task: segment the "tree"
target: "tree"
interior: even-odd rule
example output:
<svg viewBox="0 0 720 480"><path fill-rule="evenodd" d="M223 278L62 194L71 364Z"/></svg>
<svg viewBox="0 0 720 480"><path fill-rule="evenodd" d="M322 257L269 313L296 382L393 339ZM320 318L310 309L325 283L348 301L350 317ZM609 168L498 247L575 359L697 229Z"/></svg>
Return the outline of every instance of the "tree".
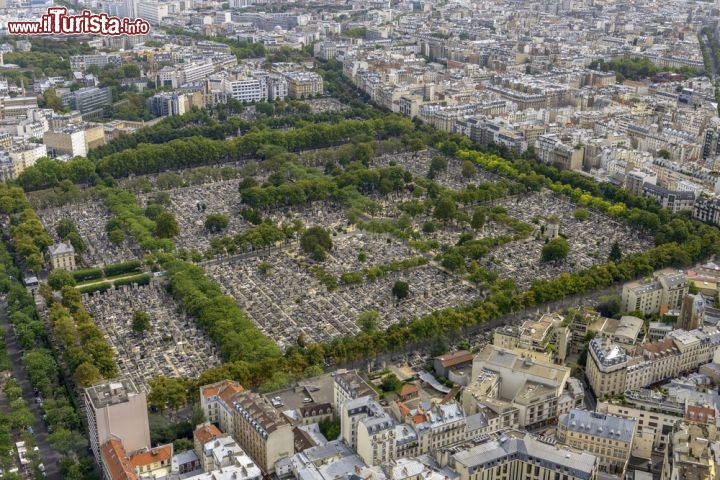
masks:
<svg viewBox="0 0 720 480"><path fill-rule="evenodd" d="M474 209L473 214L471 221L471 227L474 229L479 229L483 227L486 221L485 210L480 207Z"/></svg>
<svg viewBox="0 0 720 480"><path fill-rule="evenodd" d="M608 261L616 263L616 264L620 262L622 258L622 253L621 248L619 245L618 241L615 241L612 246L608 257Z"/></svg>
<svg viewBox="0 0 720 480"><path fill-rule="evenodd" d="M149 315L143 311L135 311L133 315L132 326L132 330L136 333L142 333L151 329L150 319Z"/></svg>
<svg viewBox="0 0 720 480"><path fill-rule="evenodd" d="M474 177L477 173L477 169L474 163L469 160L465 160L462 164L461 171L462 176L469 179Z"/></svg>
<svg viewBox="0 0 720 480"><path fill-rule="evenodd" d="M599 302L597 306L595 307L598 312L605 317L612 318L621 313L622 309L622 300L620 295L607 295L601 296L598 300Z"/></svg>
<svg viewBox="0 0 720 480"><path fill-rule="evenodd" d="M61 219L56 228L56 231L60 239L65 240L71 232L77 232L76 226L72 220L67 218L63 218L65 219Z"/></svg>
<svg viewBox="0 0 720 480"><path fill-rule="evenodd" d="M83 362L75 369L74 374L75 380L78 386L85 388L95 384L102 380L102 376L98 368L89 362Z"/></svg>
<svg viewBox="0 0 720 480"><path fill-rule="evenodd" d="M357 322L362 331L367 332L371 332L376 331L379 323L380 316L378 310L369 310L361 313L358 317Z"/></svg>
<svg viewBox="0 0 720 480"><path fill-rule="evenodd" d="M340 421L339 417L334 416L331 418L323 418L318 424L321 432L325 438L331 441L336 440L339 436L341 432Z"/></svg>
<svg viewBox="0 0 720 480"><path fill-rule="evenodd" d="M397 376L392 373L387 375L382 379L381 384L381 389L385 392L394 392L399 390L401 383Z"/></svg>
<svg viewBox="0 0 720 480"><path fill-rule="evenodd" d="M151 406L163 410L167 408L176 409L186 404L188 399L187 395L189 386L186 379L178 378L170 378L161 376L153 379L149 382L151 391L148 397L148 401Z"/></svg>
<svg viewBox="0 0 720 480"><path fill-rule="evenodd" d="M80 433L76 431L67 429L63 427L59 427L52 433L48 437L48 441L57 452L66 457L73 455L85 449L88 443L87 439Z"/></svg>
<svg viewBox="0 0 720 480"><path fill-rule="evenodd" d="M549 241L548 243L543 246L541 257L543 262L559 262L563 260L568 256L570 249L568 242L563 237L559 237Z"/></svg>
<svg viewBox="0 0 720 480"><path fill-rule="evenodd" d="M67 235L66 240L70 242L74 249L76 254L81 254L87 250L87 247L84 241L79 234L75 230Z"/></svg>
<svg viewBox="0 0 720 480"><path fill-rule="evenodd" d="M392 294L399 300L406 298L409 294L409 283L400 280L395 282L392 288Z"/></svg>
<svg viewBox="0 0 720 480"><path fill-rule="evenodd" d="M61 269L55 269L50 272L48 279L48 284L54 289L52 290L58 291L62 289L62 287L67 285L73 287L76 285L75 279L71 273L65 270Z"/></svg>
<svg viewBox="0 0 720 480"><path fill-rule="evenodd" d="M332 249L332 241L329 232L320 226L316 226L307 229L302 235L300 239L300 245L302 250L314 259L318 261L322 261L325 259L326 253Z"/></svg>
<svg viewBox="0 0 720 480"><path fill-rule="evenodd" d="M447 196L443 196L437 200L433 212L434 217L444 221L447 221L455 217L457 210L457 205L455 201L451 197Z"/></svg>
<svg viewBox="0 0 720 480"><path fill-rule="evenodd" d="M573 214L574 218L580 221L584 221L588 219L589 217L589 212L587 209L583 208L577 208L574 212Z"/></svg>
<svg viewBox="0 0 720 480"><path fill-rule="evenodd" d="M180 233L180 229L178 223L173 214L169 212L164 212L157 217L156 224L155 233L158 238L172 238Z"/></svg>
<svg viewBox="0 0 720 480"><path fill-rule="evenodd" d="M439 173L447 169L447 162L444 158L439 156L434 156L431 162L427 176L428 179L434 179L437 175Z"/></svg>
<svg viewBox="0 0 720 480"><path fill-rule="evenodd" d="M443 255L441 261L441 265L445 268L453 272L460 272L465 270L465 258L459 253L454 249L448 252Z"/></svg>
<svg viewBox="0 0 720 480"><path fill-rule="evenodd" d="M227 215L216 213L207 215L205 222L205 228L211 232L216 233L221 231L225 229L229 224L229 218Z"/></svg>
<svg viewBox="0 0 720 480"><path fill-rule="evenodd" d="M122 229L117 228L117 229L110 230L108 233L108 238L110 242L116 245L122 244L125 239L125 234Z"/></svg>

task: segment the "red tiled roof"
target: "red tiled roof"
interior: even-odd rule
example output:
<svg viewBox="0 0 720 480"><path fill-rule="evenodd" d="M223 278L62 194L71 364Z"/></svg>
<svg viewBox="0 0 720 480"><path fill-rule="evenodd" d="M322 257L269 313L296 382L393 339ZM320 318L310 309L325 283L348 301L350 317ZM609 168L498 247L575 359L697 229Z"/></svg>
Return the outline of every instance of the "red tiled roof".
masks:
<svg viewBox="0 0 720 480"><path fill-rule="evenodd" d="M685 418L692 421L704 422L708 422L708 420L715 418L715 410L712 408L694 405L688 405L686 414Z"/></svg>
<svg viewBox="0 0 720 480"><path fill-rule="evenodd" d="M411 384L404 384L401 389L399 395L402 399L408 396L418 394L418 389L415 385Z"/></svg>
<svg viewBox="0 0 720 480"><path fill-rule="evenodd" d="M200 444L204 445L206 443L218 437L222 436L222 432L213 424L206 424L196 429L193 434L194 438L198 440Z"/></svg>
<svg viewBox="0 0 720 480"><path fill-rule="evenodd" d="M168 444L135 454L130 459L130 465L132 466L133 470L139 467L161 462L164 461L164 465L170 466L173 451L171 444Z"/></svg>
<svg viewBox="0 0 720 480"><path fill-rule="evenodd" d="M442 355L435 358L441 361L442 366L445 368L451 367L460 364L465 363L472 362L473 358L473 354L471 352L464 350L458 351Z"/></svg>
<svg viewBox="0 0 720 480"><path fill-rule="evenodd" d="M119 440L111 439L100 447L101 458L106 468L110 475L110 480L138 480L130 461L122 444Z"/></svg>

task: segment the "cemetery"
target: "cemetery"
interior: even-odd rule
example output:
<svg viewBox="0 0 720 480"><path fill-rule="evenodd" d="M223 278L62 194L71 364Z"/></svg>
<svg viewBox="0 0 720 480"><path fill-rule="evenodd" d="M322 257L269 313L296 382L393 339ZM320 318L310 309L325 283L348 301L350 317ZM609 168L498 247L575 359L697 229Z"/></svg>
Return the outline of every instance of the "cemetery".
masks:
<svg viewBox="0 0 720 480"><path fill-rule="evenodd" d="M156 376L195 378L204 371L220 364L220 359L206 334L197 328L193 319L178 312L178 305L161 284L153 282L146 286L127 285L100 293L84 294L82 300L84 305L104 334L115 351L120 374L133 379L138 387L146 389L149 381ZM150 321L147 329L141 329L134 325L135 312L145 312Z"/></svg>
<svg viewBox="0 0 720 480"><path fill-rule="evenodd" d="M80 236L87 246L87 251L82 254L83 263L89 267L100 267L133 259L141 258L141 253L132 240L126 237L121 243L117 244L110 241L105 226L112 215L101 201L89 201L83 203L56 208L41 210L37 212L46 229L56 242L60 241L56 231L56 227L62 219L69 219L73 221Z"/></svg>

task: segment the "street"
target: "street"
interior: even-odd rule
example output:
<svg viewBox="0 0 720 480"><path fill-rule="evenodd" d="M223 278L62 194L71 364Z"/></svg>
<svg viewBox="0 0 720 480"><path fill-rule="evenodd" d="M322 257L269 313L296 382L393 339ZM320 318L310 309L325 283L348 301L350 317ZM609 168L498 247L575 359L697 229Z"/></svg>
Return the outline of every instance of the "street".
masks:
<svg viewBox="0 0 720 480"><path fill-rule="evenodd" d="M34 435L40 451L41 460L45 466L46 470L46 478L53 480L60 480L61 476L59 471L58 464L60 457L50 446L47 440L48 434L46 427L42 419L43 413L40 406L36 403L33 388L28 379L25 369L22 364L22 354L14 333L10 325L7 312L7 304L3 301L0 305L0 328L4 328L7 332L6 338L7 352L12 364L12 376L18 383L22 389L23 398L27 401L30 410L35 417L35 421L33 425Z"/></svg>

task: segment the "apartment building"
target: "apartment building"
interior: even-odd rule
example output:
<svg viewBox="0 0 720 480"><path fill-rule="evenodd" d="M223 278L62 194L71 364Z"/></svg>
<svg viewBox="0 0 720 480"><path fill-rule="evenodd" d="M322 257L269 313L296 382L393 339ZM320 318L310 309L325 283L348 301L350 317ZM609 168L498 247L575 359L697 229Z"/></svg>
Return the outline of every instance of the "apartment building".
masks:
<svg viewBox="0 0 720 480"><path fill-rule="evenodd" d="M644 344L639 356L631 357L619 346L606 338L597 337L590 341L586 374L590 385L598 398L620 395L628 390L638 389L661 381L694 371L700 366L712 361L714 353L720 345L720 330L716 327L704 327L693 331L674 330L661 340Z"/></svg>
<svg viewBox="0 0 720 480"><path fill-rule="evenodd" d="M563 325L564 317L556 313L542 315L538 320L527 320L519 327L506 326L496 328L493 334L493 344L502 348L536 353L550 353L551 359L557 363L563 363L569 351L571 333L568 327Z"/></svg>
<svg viewBox="0 0 720 480"><path fill-rule="evenodd" d="M97 87L87 87L76 90L69 95L63 98L63 102L67 105L83 114L83 118L89 118L86 116L94 114L97 115L101 114L104 108L112 104L112 92L110 87L99 88Z"/></svg>
<svg viewBox="0 0 720 480"><path fill-rule="evenodd" d="M539 136L535 144L538 159L544 163L556 166L563 169L574 170L578 170L582 168L584 153L583 147L577 145L573 146L567 145L555 134L545 134Z"/></svg>
<svg viewBox="0 0 720 480"><path fill-rule="evenodd" d="M104 129L102 125L78 124L70 124L63 127L45 132L43 136L43 142L52 156L70 155L70 157L87 156L90 149L100 146L105 144L105 140Z"/></svg>
<svg viewBox="0 0 720 480"><path fill-rule="evenodd" d="M287 81L288 89L288 97L299 99L306 98L310 98L324 94L323 82L322 77L316 73L312 72L284 72L283 75Z"/></svg>
<svg viewBox="0 0 720 480"><path fill-rule="evenodd" d="M166 3L162 3L150 1L141 1L137 3L137 16L152 25L157 25L161 23L163 19L170 15L170 5Z"/></svg>
<svg viewBox="0 0 720 480"><path fill-rule="evenodd" d="M447 463L459 474L459 480L493 480L497 479L514 480L547 480L559 478L565 480L593 480L597 478L598 459L592 454L543 442L526 432L508 431L496 440L492 440L451 453Z"/></svg>
<svg viewBox="0 0 720 480"><path fill-rule="evenodd" d="M472 376L473 381L468 388L476 392L474 385L480 382L489 385L485 390L484 395L506 401L518 410L518 422L521 427L528 428L549 423L556 419L560 408L560 400L565 390L567 381L570 376L570 369L541 359L492 345L488 345L477 354L473 363Z"/></svg>
<svg viewBox="0 0 720 480"><path fill-rule="evenodd" d="M100 53L102 54L80 55L76 55L70 56L70 65L72 70L84 72L91 66L96 66L101 69L102 69L109 65L118 66L122 64L122 60L119 54L109 53Z"/></svg>
<svg viewBox="0 0 720 480"><path fill-rule="evenodd" d="M645 183L643 186L643 195L657 202L674 213L684 210L693 210L696 198L696 194L692 191L674 191L661 186Z"/></svg>
<svg viewBox="0 0 720 480"><path fill-rule="evenodd" d="M658 313L664 314L671 310L679 310L683 300L689 289L684 273L673 270L663 270L655 273L652 279L648 281L636 281L627 283L623 286L622 295L622 310L626 312L640 311L645 314Z"/></svg>
<svg viewBox="0 0 720 480"><path fill-rule="evenodd" d="M13 97L0 97L0 119L4 120L11 119L17 120L29 117L29 111L38 108L37 97L23 97L19 96Z"/></svg>
<svg viewBox="0 0 720 480"><path fill-rule="evenodd" d="M273 473L275 462L280 458L292 456L294 452L294 438L291 424L261 396L253 392L243 391L232 396L233 418L234 422L232 436L265 473Z"/></svg>
<svg viewBox="0 0 720 480"><path fill-rule="evenodd" d="M586 374L589 384L598 398L617 395L626 390L626 381L628 361L628 357L620 347L601 337L596 337L588 344L588 359L586 367Z"/></svg>
<svg viewBox="0 0 720 480"><path fill-rule="evenodd" d="M245 390L239 383L229 380L224 380L216 383L200 387L200 405L206 418L210 423L217 424L222 432L232 432L234 429L234 422L232 404L232 396Z"/></svg>
<svg viewBox="0 0 720 480"><path fill-rule="evenodd" d="M34 165L38 159L47 156L47 148L44 144L28 143L21 144L10 146L7 150L9 158L12 163L12 170L13 178L15 178L26 169Z"/></svg>
<svg viewBox="0 0 720 480"><path fill-rule="evenodd" d="M336 412L340 411L342 406L346 401L363 397L368 396L373 399L377 398L377 393L359 374L356 370L344 371L340 370L334 373L333 391L334 405Z"/></svg>
<svg viewBox="0 0 720 480"><path fill-rule="evenodd" d="M711 198L702 196L697 198L694 204L692 216L695 219L708 223L720 226L720 198Z"/></svg>
<svg viewBox="0 0 720 480"><path fill-rule="evenodd" d="M84 394L85 411L87 418L90 447L98 464L102 465L100 447L111 440L120 440L125 451L130 453L149 448L151 444L147 411L147 405L145 393L138 390L132 380L124 378L113 382L96 385L85 389Z"/></svg>
<svg viewBox="0 0 720 480"><path fill-rule="evenodd" d="M52 269L63 269L69 271L75 270L76 266L75 261L75 251L72 245L68 242L66 243L62 242L48 247L48 252L50 259Z"/></svg>
<svg viewBox="0 0 720 480"><path fill-rule="evenodd" d="M623 476L627 468L637 427L636 422L627 418L577 409L572 409L570 412L559 416L556 436L558 441L562 443L592 454L598 458L598 467L601 472Z"/></svg>
<svg viewBox="0 0 720 480"><path fill-rule="evenodd" d="M636 421L638 428L651 433L652 437L652 448L663 452L671 439L670 435L674 426L684 419L709 425L715 425L717 421L717 414L714 407L707 408L709 404L716 404L719 400L717 392L702 392L681 386L676 388L671 385L666 392L644 389L630 390L625 393L623 398L610 401L599 401L597 407L598 412L625 417Z"/></svg>
<svg viewBox="0 0 720 480"><path fill-rule="evenodd" d="M720 446L717 429L709 429L703 425L692 422L679 422L673 429L671 440L666 448L660 480L691 479L710 480L716 478L716 452Z"/></svg>

